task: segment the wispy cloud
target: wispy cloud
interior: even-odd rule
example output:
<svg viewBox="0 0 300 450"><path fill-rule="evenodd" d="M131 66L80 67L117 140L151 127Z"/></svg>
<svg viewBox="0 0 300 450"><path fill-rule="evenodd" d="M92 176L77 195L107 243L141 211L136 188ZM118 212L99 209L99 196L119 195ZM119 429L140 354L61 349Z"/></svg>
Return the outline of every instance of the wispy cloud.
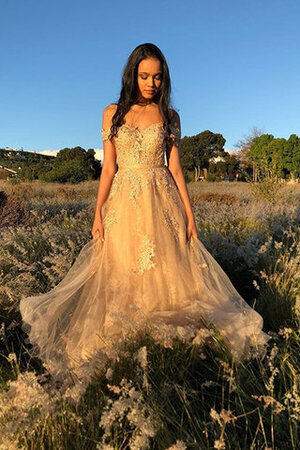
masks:
<svg viewBox="0 0 300 450"><path fill-rule="evenodd" d="M56 156L57 154L60 150L56 150L46 149L47 150L42 150L37 152L37 153L50 156ZM103 161L103 149L94 149L95 151L95 159ZM32 150L31 150L32 152L34 151Z"/></svg>
<svg viewBox="0 0 300 450"><path fill-rule="evenodd" d="M56 156L59 151L60 150L44 150L42 151L37 152L40 154L51 156Z"/></svg>
<svg viewBox="0 0 300 450"><path fill-rule="evenodd" d="M237 149L225 148L224 150L229 153L233 153L237 152Z"/></svg>

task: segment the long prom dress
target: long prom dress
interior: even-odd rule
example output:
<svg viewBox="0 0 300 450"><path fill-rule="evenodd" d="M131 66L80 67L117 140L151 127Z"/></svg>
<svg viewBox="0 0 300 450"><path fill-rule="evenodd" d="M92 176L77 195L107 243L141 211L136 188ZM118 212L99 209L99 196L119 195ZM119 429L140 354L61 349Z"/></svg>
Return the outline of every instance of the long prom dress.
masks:
<svg viewBox="0 0 300 450"><path fill-rule="evenodd" d="M263 318L243 300L223 270L198 238L192 236L189 242L186 238L187 218L178 188L165 162L165 129L160 121L141 130L125 123L120 127L114 140L117 156L118 170L114 176L109 195L102 209L105 239L91 239L81 250L65 278L48 293L21 299L20 308L23 329L28 335L27 341L34 345L38 355L53 373L78 367L98 352L113 344L131 325L142 324L144 320L157 324L180 326L192 325L197 327L203 318L213 323L218 329L228 347L241 356L251 344L265 346L270 337L262 331ZM172 137L178 144L180 137L180 129L171 125ZM102 129L102 141L109 138L110 129Z"/></svg>

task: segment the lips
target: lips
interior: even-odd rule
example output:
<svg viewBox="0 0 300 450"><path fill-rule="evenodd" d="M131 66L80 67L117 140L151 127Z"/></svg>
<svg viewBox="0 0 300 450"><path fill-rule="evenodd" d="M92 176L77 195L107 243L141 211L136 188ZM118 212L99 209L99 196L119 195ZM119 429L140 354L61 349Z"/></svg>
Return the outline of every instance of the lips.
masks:
<svg viewBox="0 0 300 450"><path fill-rule="evenodd" d="M150 94L153 94L154 92L155 91L148 90L144 91Z"/></svg>

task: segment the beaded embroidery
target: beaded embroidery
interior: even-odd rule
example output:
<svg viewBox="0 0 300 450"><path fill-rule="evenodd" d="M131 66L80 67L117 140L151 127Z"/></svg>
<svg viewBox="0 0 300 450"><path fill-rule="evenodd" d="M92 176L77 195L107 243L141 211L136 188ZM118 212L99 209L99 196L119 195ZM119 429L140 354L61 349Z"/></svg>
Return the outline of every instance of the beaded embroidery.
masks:
<svg viewBox="0 0 300 450"><path fill-rule="evenodd" d="M168 209L164 209L163 212L165 220L166 223L169 229L174 236L176 240L178 240L179 226L179 225L175 218L170 212Z"/></svg>
<svg viewBox="0 0 300 450"><path fill-rule="evenodd" d="M150 270L152 268L156 266L156 264L152 259L155 255L155 250L154 252L155 245L149 238L146 234L142 237L142 241L139 248L139 254L137 262L138 266L138 268L137 269L133 269L133 272L140 274L143 274L146 270Z"/></svg>
<svg viewBox="0 0 300 450"><path fill-rule="evenodd" d="M159 187L167 190L168 195L176 202L178 199L177 187L171 175L168 171L156 170L157 166L164 166L165 162L164 158L165 154L165 149L164 142L165 133L162 122L157 122L141 130L124 123L119 129L118 135L115 139L116 150L119 169L126 169L124 170L118 170L114 177L109 196L111 198L120 190L125 183L130 183L130 192L129 197L132 203L137 207L137 199L142 192L148 188L150 182ZM179 128L170 124L171 138L178 142L181 134ZM110 132L110 128L106 129L102 129L102 134L103 140L108 139Z"/></svg>
<svg viewBox="0 0 300 450"><path fill-rule="evenodd" d="M113 224L117 222L116 215L116 209L112 208L110 208L108 212L104 218L103 223L104 227L106 232L109 231L109 230Z"/></svg>
<svg viewBox="0 0 300 450"><path fill-rule="evenodd" d="M149 184L149 179L145 175L138 172L138 170L133 170L128 172L128 178L131 184L130 194L129 195L129 199L135 203L136 205L136 199L140 194Z"/></svg>
<svg viewBox="0 0 300 450"><path fill-rule="evenodd" d="M101 131L103 143L106 139L107 141L111 132L110 128L104 129L102 127Z"/></svg>
<svg viewBox="0 0 300 450"><path fill-rule="evenodd" d="M179 144L181 137L181 132L180 128L171 124L170 125L170 132L171 130L170 136L174 143L175 140L176 145L180 145Z"/></svg>

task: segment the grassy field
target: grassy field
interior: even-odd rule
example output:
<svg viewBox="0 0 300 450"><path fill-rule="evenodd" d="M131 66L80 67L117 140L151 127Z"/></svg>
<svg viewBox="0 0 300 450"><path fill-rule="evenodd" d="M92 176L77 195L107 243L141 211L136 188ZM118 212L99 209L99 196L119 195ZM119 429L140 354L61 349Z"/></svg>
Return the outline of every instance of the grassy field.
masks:
<svg viewBox="0 0 300 450"><path fill-rule="evenodd" d="M73 185L26 183L13 185L0 181L0 449L170 449L300 449L299 425L300 417L300 346L299 323L300 295L300 185L286 185L273 189L267 187L257 188L245 183L192 183L188 185L197 222L199 237L226 272L239 292L264 317L264 330L272 336L265 359L256 356L238 365L233 361L216 330L212 328L195 340L182 333L157 339L150 331L139 332L127 339L118 358L112 358L103 369L98 371L88 386L77 387L62 394L51 383L40 361L29 356L18 308L20 298L49 291L64 277L84 244L90 239L98 186L98 181Z"/></svg>

